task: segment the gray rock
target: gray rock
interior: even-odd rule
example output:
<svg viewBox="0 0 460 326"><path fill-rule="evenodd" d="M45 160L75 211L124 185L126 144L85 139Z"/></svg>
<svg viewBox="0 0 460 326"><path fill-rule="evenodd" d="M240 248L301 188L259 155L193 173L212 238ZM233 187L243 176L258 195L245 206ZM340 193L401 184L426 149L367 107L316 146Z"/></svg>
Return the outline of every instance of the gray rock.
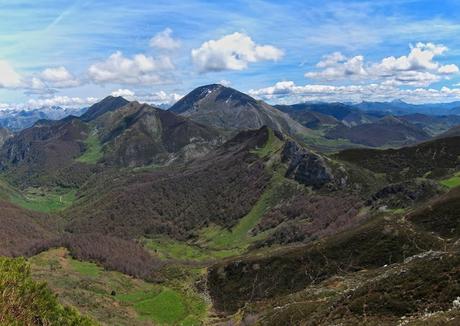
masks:
<svg viewBox="0 0 460 326"><path fill-rule="evenodd" d="M310 186L314 189L318 189L333 180L333 176L330 169L323 158L319 155L313 152L301 147L295 141L287 141L282 152L282 162L288 164L288 168L286 173L286 177L291 178L304 185Z"/></svg>

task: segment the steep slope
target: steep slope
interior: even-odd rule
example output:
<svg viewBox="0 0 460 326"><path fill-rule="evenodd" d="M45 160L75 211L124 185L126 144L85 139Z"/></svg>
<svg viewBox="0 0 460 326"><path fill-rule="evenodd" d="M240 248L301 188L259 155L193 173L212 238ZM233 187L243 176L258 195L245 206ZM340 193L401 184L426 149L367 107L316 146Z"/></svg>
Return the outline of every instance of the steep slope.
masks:
<svg viewBox="0 0 460 326"><path fill-rule="evenodd" d="M93 120L107 112L114 111L130 102L122 97L118 97L108 96L101 101L93 105L81 116L81 120L87 122Z"/></svg>
<svg viewBox="0 0 460 326"><path fill-rule="evenodd" d="M374 147L378 147L388 145L395 145L400 146L423 141L431 138L429 134L422 129L416 126L391 116L388 116L371 123L366 123L351 127L347 127L342 125L329 130L324 137L331 139L347 139L354 143Z"/></svg>
<svg viewBox="0 0 460 326"><path fill-rule="evenodd" d="M56 234L56 228L50 226L56 222L56 219L45 215L31 212L20 208L3 200L0 200L0 256L12 256L25 255L35 246L40 244L44 241L49 240Z"/></svg>
<svg viewBox="0 0 460 326"><path fill-rule="evenodd" d="M238 91L218 84L213 84L200 87L194 90L180 100L168 110L182 115L200 123L218 128L232 130L238 130L257 129L265 125L274 130L283 132L292 135L301 134L309 131L286 114L267 104Z"/></svg>
<svg viewBox="0 0 460 326"><path fill-rule="evenodd" d="M93 177L80 192L80 202L65 213L71 220L66 229L73 233L96 232L129 238L150 237L165 235L181 241L199 238L205 242L213 242L214 233L218 239L212 246L227 250L229 241L233 245L241 239L253 238L243 246L245 250L250 242L265 239L270 243L287 243L307 240L353 225L359 219L358 212L363 196L379 184L376 178L364 172L360 176L346 166L334 162L263 126L260 130L242 132L209 154L181 166L151 170L145 169L137 173L118 171L110 171ZM211 228L210 235L202 237L205 228ZM324 209L330 211L326 216L320 212ZM306 236L302 238L295 237L302 232ZM286 233L290 227L292 234ZM288 208L295 204L295 209Z"/></svg>
<svg viewBox="0 0 460 326"><path fill-rule="evenodd" d="M132 238L136 238L145 235L168 235L174 238L185 239L190 236L190 232L214 223L226 227L232 226L251 209L270 179L263 163L251 150L264 144L267 138L268 129L250 131L241 134L215 151L185 167L179 169L147 171L134 174L124 174L116 171L116 179L110 171L88 183L82 191L84 195L79 205L71 208L67 215L73 219L67 229L75 233L97 232Z"/></svg>
<svg viewBox="0 0 460 326"><path fill-rule="evenodd" d="M460 188L456 187L446 194L429 202L413 212L409 214L408 219L420 228L420 229L438 234L443 237L454 239L460 238Z"/></svg>
<svg viewBox="0 0 460 326"><path fill-rule="evenodd" d="M13 133L9 130L5 128L0 127L0 148L5 142L5 141L13 136Z"/></svg>
<svg viewBox="0 0 460 326"><path fill-rule="evenodd" d="M87 125L75 117L69 117L59 121L52 121L46 120L37 122L33 127L26 129L12 137L8 139L0 149L0 169L7 173L16 184L32 184L38 182L39 179L43 179L72 164L74 159L82 154L85 148L83 142L86 138L89 130Z"/></svg>
<svg viewBox="0 0 460 326"><path fill-rule="evenodd" d="M442 244L436 237L423 233L418 233L411 229L411 225L400 221L396 218L388 216L387 218L380 217L348 231L334 235L321 241L316 241L306 246L273 250L265 256L253 255L219 263L211 268L208 275L208 282L215 307L221 311L233 313L246 304L268 299L278 298L291 294L335 276L339 277L365 269L376 269L388 264L403 262L405 258L431 249L436 250L441 248Z"/></svg>
<svg viewBox="0 0 460 326"><path fill-rule="evenodd" d="M114 111L106 112L93 121L98 131L98 137L102 146L103 157L102 161L111 165L132 166L139 166L153 164L168 164L174 161L184 162L204 155L220 143L221 138L218 132L212 128L202 125L173 113L136 102L132 102Z"/></svg>

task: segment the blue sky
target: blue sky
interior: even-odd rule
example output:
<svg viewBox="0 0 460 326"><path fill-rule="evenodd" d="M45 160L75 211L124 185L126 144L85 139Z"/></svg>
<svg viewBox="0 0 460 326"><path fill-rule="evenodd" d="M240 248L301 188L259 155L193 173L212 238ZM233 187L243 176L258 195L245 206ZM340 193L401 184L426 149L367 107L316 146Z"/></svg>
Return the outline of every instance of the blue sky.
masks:
<svg viewBox="0 0 460 326"><path fill-rule="evenodd" d="M385 101L401 99L411 102L446 102L460 99L460 37L459 1L382 0L378 1L202 1L117 1L0 0L0 107L51 105L84 106L113 93L152 103L170 103L199 85L220 82L270 102L290 103L304 101L350 101L373 100Z"/></svg>

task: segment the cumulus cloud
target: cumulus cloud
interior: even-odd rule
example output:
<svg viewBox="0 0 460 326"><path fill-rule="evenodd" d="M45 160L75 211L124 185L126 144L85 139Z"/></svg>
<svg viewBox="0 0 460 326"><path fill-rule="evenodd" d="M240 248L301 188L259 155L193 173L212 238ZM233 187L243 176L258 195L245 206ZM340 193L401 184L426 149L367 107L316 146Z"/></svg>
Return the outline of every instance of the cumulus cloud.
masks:
<svg viewBox="0 0 460 326"><path fill-rule="evenodd" d="M150 43L150 47L155 48L162 50L174 50L180 48L181 44L179 40L173 38L172 35L173 31L169 28L166 28L166 29L158 33L153 37L151 38Z"/></svg>
<svg viewBox="0 0 460 326"><path fill-rule="evenodd" d="M404 85L417 87L422 86L428 86L459 72L459 68L454 64L441 65L439 62L435 61L435 57L443 55L448 49L446 46L430 43L418 43L414 46L411 46L409 54L404 56L397 57L391 56L383 59L377 63L366 63L362 55L349 58L338 52L326 56L315 66L321 70L304 73L307 78L331 81L346 79L360 79L364 81L383 81L388 85Z"/></svg>
<svg viewBox="0 0 460 326"><path fill-rule="evenodd" d="M169 57L165 56L161 56L156 58L142 54L135 55L131 58L127 58L119 50L110 56L107 60L91 65L88 70L89 77L96 83L109 83L132 84L155 84L162 83L170 79L166 74L175 68Z"/></svg>
<svg viewBox="0 0 460 326"><path fill-rule="evenodd" d="M137 94L137 93L129 89L119 89L112 92L111 95L116 97L121 96L129 100L136 100L140 102L148 103L158 105L171 105L178 101L183 95L173 92L169 93L164 91L163 90L151 93L141 93Z"/></svg>
<svg viewBox="0 0 460 326"><path fill-rule="evenodd" d="M296 84L292 81L281 81L272 86L259 89L251 89L248 93L257 98L277 103L295 103L311 101L338 102L384 101L390 101L396 99L400 99L412 103L429 103L446 102L460 100L460 88L452 88L444 87L440 89L425 88L403 89L390 85L379 83L340 86L328 85L309 84L301 86Z"/></svg>
<svg viewBox="0 0 460 326"><path fill-rule="evenodd" d="M115 97L120 97L130 98L134 97L135 93L134 91L127 89L119 89L117 90L112 92L111 95Z"/></svg>
<svg viewBox="0 0 460 326"><path fill-rule="evenodd" d="M0 60L0 88L17 88L21 86L22 86L22 79L21 75L17 72L15 70L12 65L8 62L4 60Z"/></svg>
<svg viewBox="0 0 460 326"><path fill-rule="evenodd" d="M364 66L364 56L356 56L351 58L347 58L339 52L332 53L334 54L324 56L322 60L316 65L318 68L322 68L323 70L315 72L309 72L305 73L305 77L315 79L330 80L334 80L344 78L361 78L369 75Z"/></svg>
<svg viewBox="0 0 460 326"><path fill-rule="evenodd" d="M28 107L48 107L52 106L73 107L81 107L90 105L95 103L99 100L94 97L81 98L81 97L57 96L52 97L44 99L30 99L27 104Z"/></svg>
<svg viewBox="0 0 460 326"><path fill-rule="evenodd" d="M173 92L169 93L164 91L160 91L156 92L142 95L137 97L139 101L145 102L157 105L161 105L162 104L167 105L171 105L175 103L180 99L184 96L183 95Z"/></svg>
<svg viewBox="0 0 460 326"><path fill-rule="evenodd" d="M249 63L269 60L274 61L281 59L283 55L283 51L271 45L257 45L248 35L237 32L225 36L217 40L210 40L204 43L198 49L193 49L191 53L193 62L199 71L203 73L213 71L236 70L243 70L247 68Z"/></svg>
<svg viewBox="0 0 460 326"><path fill-rule="evenodd" d="M51 87L58 88L62 88L75 87L80 85L80 81L64 67L62 65L61 67L49 68L45 69L40 75L40 76L44 83Z"/></svg>
<svg viewBox="0 0 460 326"><path fill-rule="evenodd" d="M455 74L459 72L459 67L454 64L449 64L447 65L442 66L438 69L438 73L443 74L449 75L450 74Z"/></svg>

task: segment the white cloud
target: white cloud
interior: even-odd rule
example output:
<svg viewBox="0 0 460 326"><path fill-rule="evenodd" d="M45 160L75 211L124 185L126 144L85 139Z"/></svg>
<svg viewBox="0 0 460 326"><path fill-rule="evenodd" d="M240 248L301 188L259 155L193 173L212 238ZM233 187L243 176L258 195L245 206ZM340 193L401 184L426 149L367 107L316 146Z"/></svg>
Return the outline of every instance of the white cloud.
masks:
<svg viewBox="0 0 460 326"><path fill-rule="evenodd" d="M66 67L60 66L62 67L49 68L45 69L40 75L41 78L48 86L58 88L62 88L75 87L80 85L80 81L65 68Z"/></svg>
<svg viewBox="0 0 460 326"><path fill-rule="evenodd" d="M427 86L446 78L450 75L458 73L460 69L454 64L441 65L439 62L434 61L434 57L442 55L448 50L446 46L430 43L417 43L415 47L411 45L409 55L397 57L391 56L383 59L377 63L366 63L363 56L359 55L351 58L348 58L339 52L324 56L322 60L315 66L321 70L305 73L305 77L312 79L316 79L330 81L335 81L345 79L361 79L362 81L369 82L383 81L386 85L404 85L417 87L422 86Z"/></svg>
<svg viewBox="0 0 460 326"><path fill-rule="evenodd" d="M231 70L243 70L247 68L249 63L269 60L276 61L283 57L283 51L271 45L257 45L248 35L237 32L225 36L217 40L210 40L204 43L197 49L193 49L191 53L193 62L200 72Z"/></svg>
<svg viewBox="0 0 460 326"><path fill-rule="evenodd" d="M27 106L30 107L47 107L52 106L73 107L80 107L90 105L96 103L99 99L92 97L83 98L77 97L59 96L55 96L50 98L44 99L32 99L28 101Z"/></svg>
<svg viewBox="0 0 460 326"><path fill-rule="evenodd" d="M29 89L30 87L33 90L41 90L46 89L46 86L44 82L40 79L36 77L33 77L30 81Z"/></svg>
<svg viewBox="0 0 460 326"><path fill-rule="evenodd" d="M17 88L21 86L22 86L21 75L15 71L15 70L8 62L4 60L0 60L0 88Z"/></svg>
<svg viewBox="0 0 460 326"><path fill-rule="evenodd" d="M127 58L119 51L114 53L105 61L96 63L90 66L88 70L88 74L93 81L97 83L109 83L132 84L155 84L162 83L169 80L169 77L164 75L174 69L174 65L168 56L162 56L155 58L141 54L134 55L132 58Z"/></svg>
<svg viewBox="0 0 460 326"><path fill-rule="evenodd" d="M434 103L455 101L460 99L460 88L452 88L444 87L440 89L425 88L407 89L401 89L392 85L374 83L362 85L349 85L345 86L325 85L309 84L302 86L297 85L292 81L281 81L272 86L259 89L252 89L248 93L257 98L269 101L273 103L295 103L311 101L338 102L384 101L390 101L396 99L400 99L412 103Z"/></svg>
<svg viewBox="0 0 460 326"><path fill-rule="evenodd" d="M451 64L442 66L438 69L438 73L443 74L449 75L450 74L455 74L459 72L459 67L454 64Z"/></svg>
<svg viewBox="0 0 460 326"><path fill-rule="evenodd" d="M314 79L331 80L335 80L345 78L361 78L369 75L364 66L364 56L356 56L351 58L347 58L339 52L335 52L335 53L325 56L316 66L324 69L317 72L309 72L305 73L305 77Z"/></svg>
<svg viewBox="0 0 460 326"><path fill-rule="evenodd" d="M231 81L227 80L223 79L225 80L220 80L219 83L220 84L224 86L228 87L232 84Z"/></svg>
<svg viewBox="0 0 460 326"><path fill-rule="evenodd" d="M174 50L180 48L181 45L179 40L173 38L172 35L173 31L169 28L166 28L166 29L156 34L150 41L150 47L155 48L162 50Z"/></svg>
<svg viewBox="0 0 460 326"><path fill-rule="evenodd" d="M134 97L135 93L135 92L128 89L119 89L117 90L112 92L111 95L115 97L123 97L130 98Z"/></svg>
<svg viewBox="0 0 460 326"><path fill-rule="evenodd" d="M184 96L174 92L170 93L168 93L164 91L159 91L150 94L146 94L141 96L137 96L137 99L140 101L158 105L163 104L171 105L175 103Z"/></svg>
<svg viewBox="0 0 460 326"><path fill-rule="evenodd" d="M178 100L184 96L174 92L169 93L164 91L159 91L151 93L145 93L137 94L133 91L129 89L119 89L112 92L111 95L116 97L121 96L129 100L136 100L140 102L154 104L158 105L163 104L171 105L178 101Z"/></svg>

